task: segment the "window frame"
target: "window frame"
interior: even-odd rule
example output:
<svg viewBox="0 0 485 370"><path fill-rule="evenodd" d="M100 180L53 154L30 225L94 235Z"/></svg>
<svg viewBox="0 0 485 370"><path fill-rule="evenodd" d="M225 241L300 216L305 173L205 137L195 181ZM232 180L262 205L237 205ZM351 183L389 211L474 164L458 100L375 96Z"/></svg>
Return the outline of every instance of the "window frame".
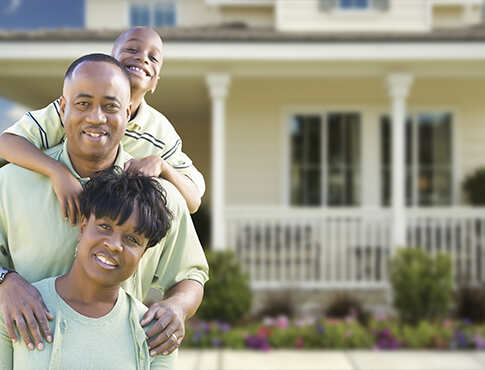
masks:
<svg viewBox="0 0 485 370"><path fill-rule="evenodd" d="M132 5L143 5L148 6L149 12L149 22L148 27L157 28L170 28L177 27L178 23L179 7L178 1L174 0L126 0L126 22L128 27L134 27L136 26L131 24L131 9ZM154 25L155 17L155 6L162 3L173 3L174 9L174 25Z"/></svg>
<svg viewBox="0 0 485 370"><path fill-rule="evenodd" d="M411 194L412 203L406 208L424 208L449 207L459 205L460 197L460 185L459 181L461 174L461 169L459 165L459 146L461 133L460 130L461 126L459 122L460 120L459 110L455 107L439 106L417 106L406 109L406 117L411 117L413 127L412 132L412 146L413 150L412 157L413 164L411 170L414 180L411 186ZM443 114L448 112L451 116L451 125L450 132L451 138L450 142L451 174L451 197L450 205L439 205L421 206L418 202L419 194L418 183L419 167L416 163L418 147L417 116L425 114ZM392 121L392 111L382 109L378 113L377 118L379 141L378 155L379 161L379 188L382 188L383 181L382 174L382 166L383 162L381 121L382 117L388 115ZM387 208L393 205L384 205L382 189L379 193L378 207ZM391 169L392 167L392 153L391 155ZM392 169L391 171L391 179L392 177Z"/></svg>
<svg viewBox="0 0 485 370"><path fill-rule="evenodd" d="M286 207L302 209L329 208L327 209L356 209L364 206L363 198L364 190L363 172L364 174L364 156L361 154L364 149L364 130L365 112L361 106L355 105L339 105L320 108L315 108L310 106L292 107L284 108L282 115L282 135L283 159L281 168L282 190L282 202ZM322 129L322 141L328 140L328 115L334 113L354 113L360 115L360 135L359 139L360 153L358 164L360 180L358 188L359 194L359 204L351 205L328 205L328 180L322 175L321 188L321 194L322 204L313 206L309 205L304 205L300 206L291 204L291 127L291 122L294 116L303 115L307 115L320 116L327 128L326 132ZM328 173L328 154L326 150L321 150L322 164L322 173Z"/></svg>

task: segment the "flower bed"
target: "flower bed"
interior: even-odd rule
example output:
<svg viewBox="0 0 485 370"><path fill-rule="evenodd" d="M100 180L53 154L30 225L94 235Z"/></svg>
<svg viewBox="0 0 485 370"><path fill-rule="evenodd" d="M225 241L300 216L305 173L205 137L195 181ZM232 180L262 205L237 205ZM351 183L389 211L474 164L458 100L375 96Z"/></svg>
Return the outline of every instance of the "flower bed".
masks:
<svg viewBox="0 0 485 370"><path fill-rule="evenodd" d="M365 327L352 317L342 320L329 318L316 320L310 318L291 321L284 316L276 318L268 318L259 324L250 324L244 327L232 327L228 324L219 322L192 321L187 326L187 331L183 346L187 348L215 348L250 349L266 351L272 349L371 349L390 350L406 348L421 349L485 349L485 325L473 325L469 322L448 320L434 323L423 321L416 326L402 325L395 319L373 318Z"/></svg>

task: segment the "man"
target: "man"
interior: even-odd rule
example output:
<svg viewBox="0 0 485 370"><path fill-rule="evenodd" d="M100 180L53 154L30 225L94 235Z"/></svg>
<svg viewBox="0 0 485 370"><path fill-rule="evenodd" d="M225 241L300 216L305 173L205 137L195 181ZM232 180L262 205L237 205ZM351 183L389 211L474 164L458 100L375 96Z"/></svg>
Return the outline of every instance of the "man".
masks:
<svg viewBox="0 0 485 370"><path fill-rule="evenodd" d="M49 342L53 339L47 320L51 318L36 289L28 283L67 272L72 264L78 230L63 219L62 208L57 200L49 178L35 172L11 164L0 169L0 266L16 270L11 272L0 271L0 305L10 337L16 339L14 324L30 349L43 349L42 334ZM91 54L75 61L66 73L63 91L59 106L66 137L66 142L44 152L52 159L62 162L79 182L83 183L97 171L116 165L122 167L133 158L124 151L121 142L130 114L130 85L126 70L117 60L102 54ZM124 285L125 289L139 299L144 298L151 285L165 293L163 300L152 305L143 318L141 325L145 326L153 320L158 321L146 332L151 355L171 352L179 345L184 334L184 321L195 313L202 299L203 285L208 277L208 268L206 260L192 224L186 203L173 184L165 180L160 180L167 193L167 204L173 215L173 223L167 235L158 246L147 252L134 277Z"/></svg>
<svg viewBox="0 0 485 370"><path fill-rule="evenodd" d="M182 151L182 142L170 122L160 113L146 103L144 97L148 92L153 93L156 89L163 60L163 46L161 38L153 29L145 27L137 27L128 30L120 35L113 45L112 56L120 62L130 76L131 94L131 113L130 120L122 140L125 150L135 158L126 163L125 169L138 171L148 176L156 175L166 179L175 185L185 199L189 209L192 213L198 210L205 187L204 178ZM42 109L26 113L22 118L0 135L0 156L10 162L40 173L50 178L66 218L70 218L72 224L76 225L79 206L77 197L81 190L80 184L65 166L40 152L61 143L65 135L64 128L59 112L58 99Z"/></svg>

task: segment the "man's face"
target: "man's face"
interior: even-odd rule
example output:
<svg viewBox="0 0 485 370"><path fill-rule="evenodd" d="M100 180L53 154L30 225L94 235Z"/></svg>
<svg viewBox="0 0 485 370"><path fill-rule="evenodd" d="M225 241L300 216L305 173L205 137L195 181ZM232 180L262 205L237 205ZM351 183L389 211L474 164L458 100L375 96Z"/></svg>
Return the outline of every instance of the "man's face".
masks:
<svg viewBox="0 0 485 370"><path fill-rule="evenodd" d="M60 101L61 114L64 123L70 157L75 156L80 159L97 161L96 160L115 157L130 114L130 88L127 78L119 68L111 63L86 61L77 66L72 75L64 83L63 95Z"/></svg>
<svg viewBox="0 0 485 370"><path fill-rule="evenodd" d="M128 71L130 75L132 93L141 92L144 94L149 91L154 91L157 85L162 64L162 41L156 32L149 28L138 27L128 30L118 39L113 48L112 56L120 62Z"/></svg>

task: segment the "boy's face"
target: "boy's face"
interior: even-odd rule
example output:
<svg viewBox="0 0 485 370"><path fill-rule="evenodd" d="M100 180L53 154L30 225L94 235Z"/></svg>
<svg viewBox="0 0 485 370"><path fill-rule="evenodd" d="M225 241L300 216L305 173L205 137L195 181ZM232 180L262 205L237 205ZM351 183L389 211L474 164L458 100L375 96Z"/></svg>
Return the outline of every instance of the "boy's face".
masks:
<svg viewBox="0 0 485 370"><path fill-rule="evenodd" d="M130 95L130 89L128 80L121 70L113 64L105 62L96 62L89 61L80 64L73 72L72 76L64 82L63 95L60 100L61 114L65 127L65 131L68 142L69 154L78 158L94 161L116 155L118 147L125 130L126 125L130 115L129 103Z"/></svg>
<svg viewBox="0 0 485 370"><path fill-rule="evenodd" d="M95 282L104 286L108 286L117 285L129 278L136 270L139 262L145 251L148 243L148 239L135 231L137 223L137 217L134 211L123 225L117 225L117 221L113 220L109 217L97 218L92 214L89 219L83 218L80 225L79 238L78 254L76 258L87 278Z"/></svg>
<svg viewBox="0 0 485 370"><path fill-rule="evenodd" d="M159 75L163 60L162 53L162 41L156 32L149 28L139 27L128 30L118 39L113 48L112 56L116 59L126 68L130 75L132 93L141 92L144 94L149 91L153 92L157 86Z"/></svg>

